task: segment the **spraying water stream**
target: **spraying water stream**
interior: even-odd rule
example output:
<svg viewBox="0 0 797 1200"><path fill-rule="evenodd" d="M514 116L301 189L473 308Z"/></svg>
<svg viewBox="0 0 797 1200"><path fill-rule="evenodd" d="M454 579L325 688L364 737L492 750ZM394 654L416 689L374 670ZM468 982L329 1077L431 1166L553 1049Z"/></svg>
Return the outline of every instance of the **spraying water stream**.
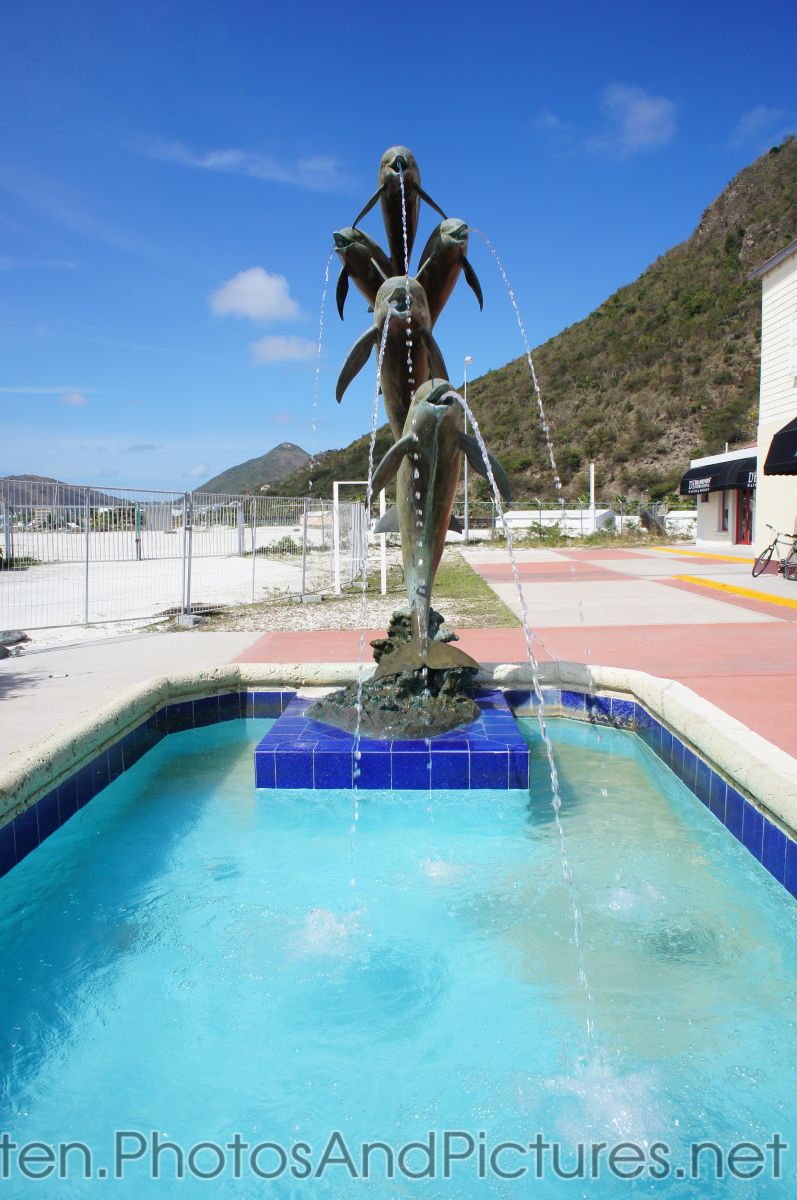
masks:
<svg viewBox="0 0 797 1200"><path fill-rule="evenodd" d="M553 809L559 842L562 871L568 890L573 922L574 938L578 961L578 978L587 1002L586 1034L591 1044L594 1036L594 1001L585 967L582 932L582 916L577 900L568 858L565 835L561 817L561 800L558 776L552 745L545 718L543 695L539 677L539 665L534 651L527 607L517 566L511 530L506 519L499 490L495 480L487 449L476 418L464 398L452 390L451 394L460 404L471 425L482 454L498 515L504 530L515 585L520 602L528 659L532 676L532 685L537 701L537 717L549 768Z"/></svg>

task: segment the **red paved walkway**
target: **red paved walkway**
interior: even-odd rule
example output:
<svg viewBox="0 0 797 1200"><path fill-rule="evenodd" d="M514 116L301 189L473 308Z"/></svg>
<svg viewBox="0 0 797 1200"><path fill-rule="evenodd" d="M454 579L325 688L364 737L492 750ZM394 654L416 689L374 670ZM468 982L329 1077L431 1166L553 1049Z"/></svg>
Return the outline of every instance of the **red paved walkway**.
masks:
<svg viewBox="0 0 797 1200"><path fill-rule="evenodd" d="M662 625L646 627L552 627L536 629L534 646L537 657L632 668L680 681L792 754L797 740L797 623L777 623L754 625ZM246 662L351 662L359 658L359 634L355 631L267 633L235 660ZM461 630L459 646L482 662L526 662L526 644L522 628ZM384 631L367 631L366 658L370 659L368 641Z"/></svg>

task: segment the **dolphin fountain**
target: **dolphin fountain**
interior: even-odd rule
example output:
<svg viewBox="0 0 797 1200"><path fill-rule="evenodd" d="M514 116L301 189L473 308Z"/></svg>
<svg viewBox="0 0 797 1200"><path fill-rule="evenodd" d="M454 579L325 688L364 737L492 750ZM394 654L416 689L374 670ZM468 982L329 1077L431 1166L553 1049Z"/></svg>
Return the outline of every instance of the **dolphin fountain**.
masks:
<svg viewBox="0 0 797 1200"><path fill-rule="evenodd" d="M395 442L376 467L371 478L370 495L395 482L396 502L376 526L376 532L400 532L408 608L393 614L387 637L372 642L377 668L373 678L328 695L310 710L311 717L370 737L403 738L430 737L473 721L478 711L471 695L479 663L453 644L457 638L431 604L433 586L449 529L462 532L453 510L463 457L485 478L493 478L505 501L509 499L509 480L497 460L464 430L464 413L432 330L462 273L482 308L481 285L467 257L468 223L447 217L421 187L417 160L405 146L394 146L384 153L380 164L377 190L352 225L334 233L334 249L343 265L336 294L341 318L350 278L368 303L374 321L351 348L335 388L338 402L374 352L380 364L379 385ZM444 216L425 244L416 276L409 274L421 199ZM390 254L356 225L379 200Z"/></svg>

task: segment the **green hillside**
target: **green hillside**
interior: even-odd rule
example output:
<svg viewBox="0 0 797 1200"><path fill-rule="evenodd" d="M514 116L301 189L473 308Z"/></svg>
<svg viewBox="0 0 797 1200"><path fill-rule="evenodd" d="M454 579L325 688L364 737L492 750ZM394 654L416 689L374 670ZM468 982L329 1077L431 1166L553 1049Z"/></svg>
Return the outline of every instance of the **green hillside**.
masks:
<svg viewBox="0 0 797 1200"><path fill-rule="evenodd" d="M797 236L797 141L791 137L739 173L703 214L691 238L659 257L636 281L618 291L587 317L534 350L534 355L565 493L572 498L588 491L588 462L594 459L601 494L661 495L673 489L691 457L748 442L755 437L759 374L760 282L747 282L747 273ZM511 476L515 498L554 496L554 486L524 356L469 383L469 398L486 439ZM334 478L359 478L367 470L367 436L345 448L320 455L313 471L313 494L329 496ZM283 494L302 494L307 490L308 472L304 469L279 483ZM392 440L386 425L378 432L377 461ZM474 490L482 495L485 484L475 479Z"/></svg>
<svg viewBox="0 0 797 1200"><path fill-rule="evenodd" d="M209 480L194 490L198 492L211 492L229 494L251 493L260 491L267 485L272 485L301 470L310 458L306 451L291 442L283 442L265 454L230 468Z"/></svg>

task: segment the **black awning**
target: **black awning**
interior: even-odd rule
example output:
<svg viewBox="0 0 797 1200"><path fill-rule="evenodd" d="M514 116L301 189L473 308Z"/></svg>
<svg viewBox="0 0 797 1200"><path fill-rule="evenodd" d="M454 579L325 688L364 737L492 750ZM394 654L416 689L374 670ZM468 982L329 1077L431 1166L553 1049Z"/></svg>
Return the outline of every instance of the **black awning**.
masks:
<svg viewBox="0 0 797 1200"><path fill-rule="evenodd" d="M701 467L693 468L682 477L679 489L680 495L694 495L729 489L741 489L756 488L757 459L754 455L745 459L711 462Z"/></svg>
<svg viewBox="0 0 797 1200"><path fill-rule="evenodd" d="M718 469L721 464L716 464L703 467L693 468L686 472L680 481L679 494L684 495L695 495L716 490L722 485L717 485Z"/></svg>
<svg viewBox="0 0 797 1200"><path fill-rule="evenodd" d="M755 489L757 480L757 459L754 455L747 458L733 461L727 464L728 469L726 481L722 486L732 489Z"/></svg>
<svg viewBox="0 0 797 1200"><path fill-rule="evenodd" d="M764 466L764 475L792 475L797 474L797 417L773 436Z"/></svg>

